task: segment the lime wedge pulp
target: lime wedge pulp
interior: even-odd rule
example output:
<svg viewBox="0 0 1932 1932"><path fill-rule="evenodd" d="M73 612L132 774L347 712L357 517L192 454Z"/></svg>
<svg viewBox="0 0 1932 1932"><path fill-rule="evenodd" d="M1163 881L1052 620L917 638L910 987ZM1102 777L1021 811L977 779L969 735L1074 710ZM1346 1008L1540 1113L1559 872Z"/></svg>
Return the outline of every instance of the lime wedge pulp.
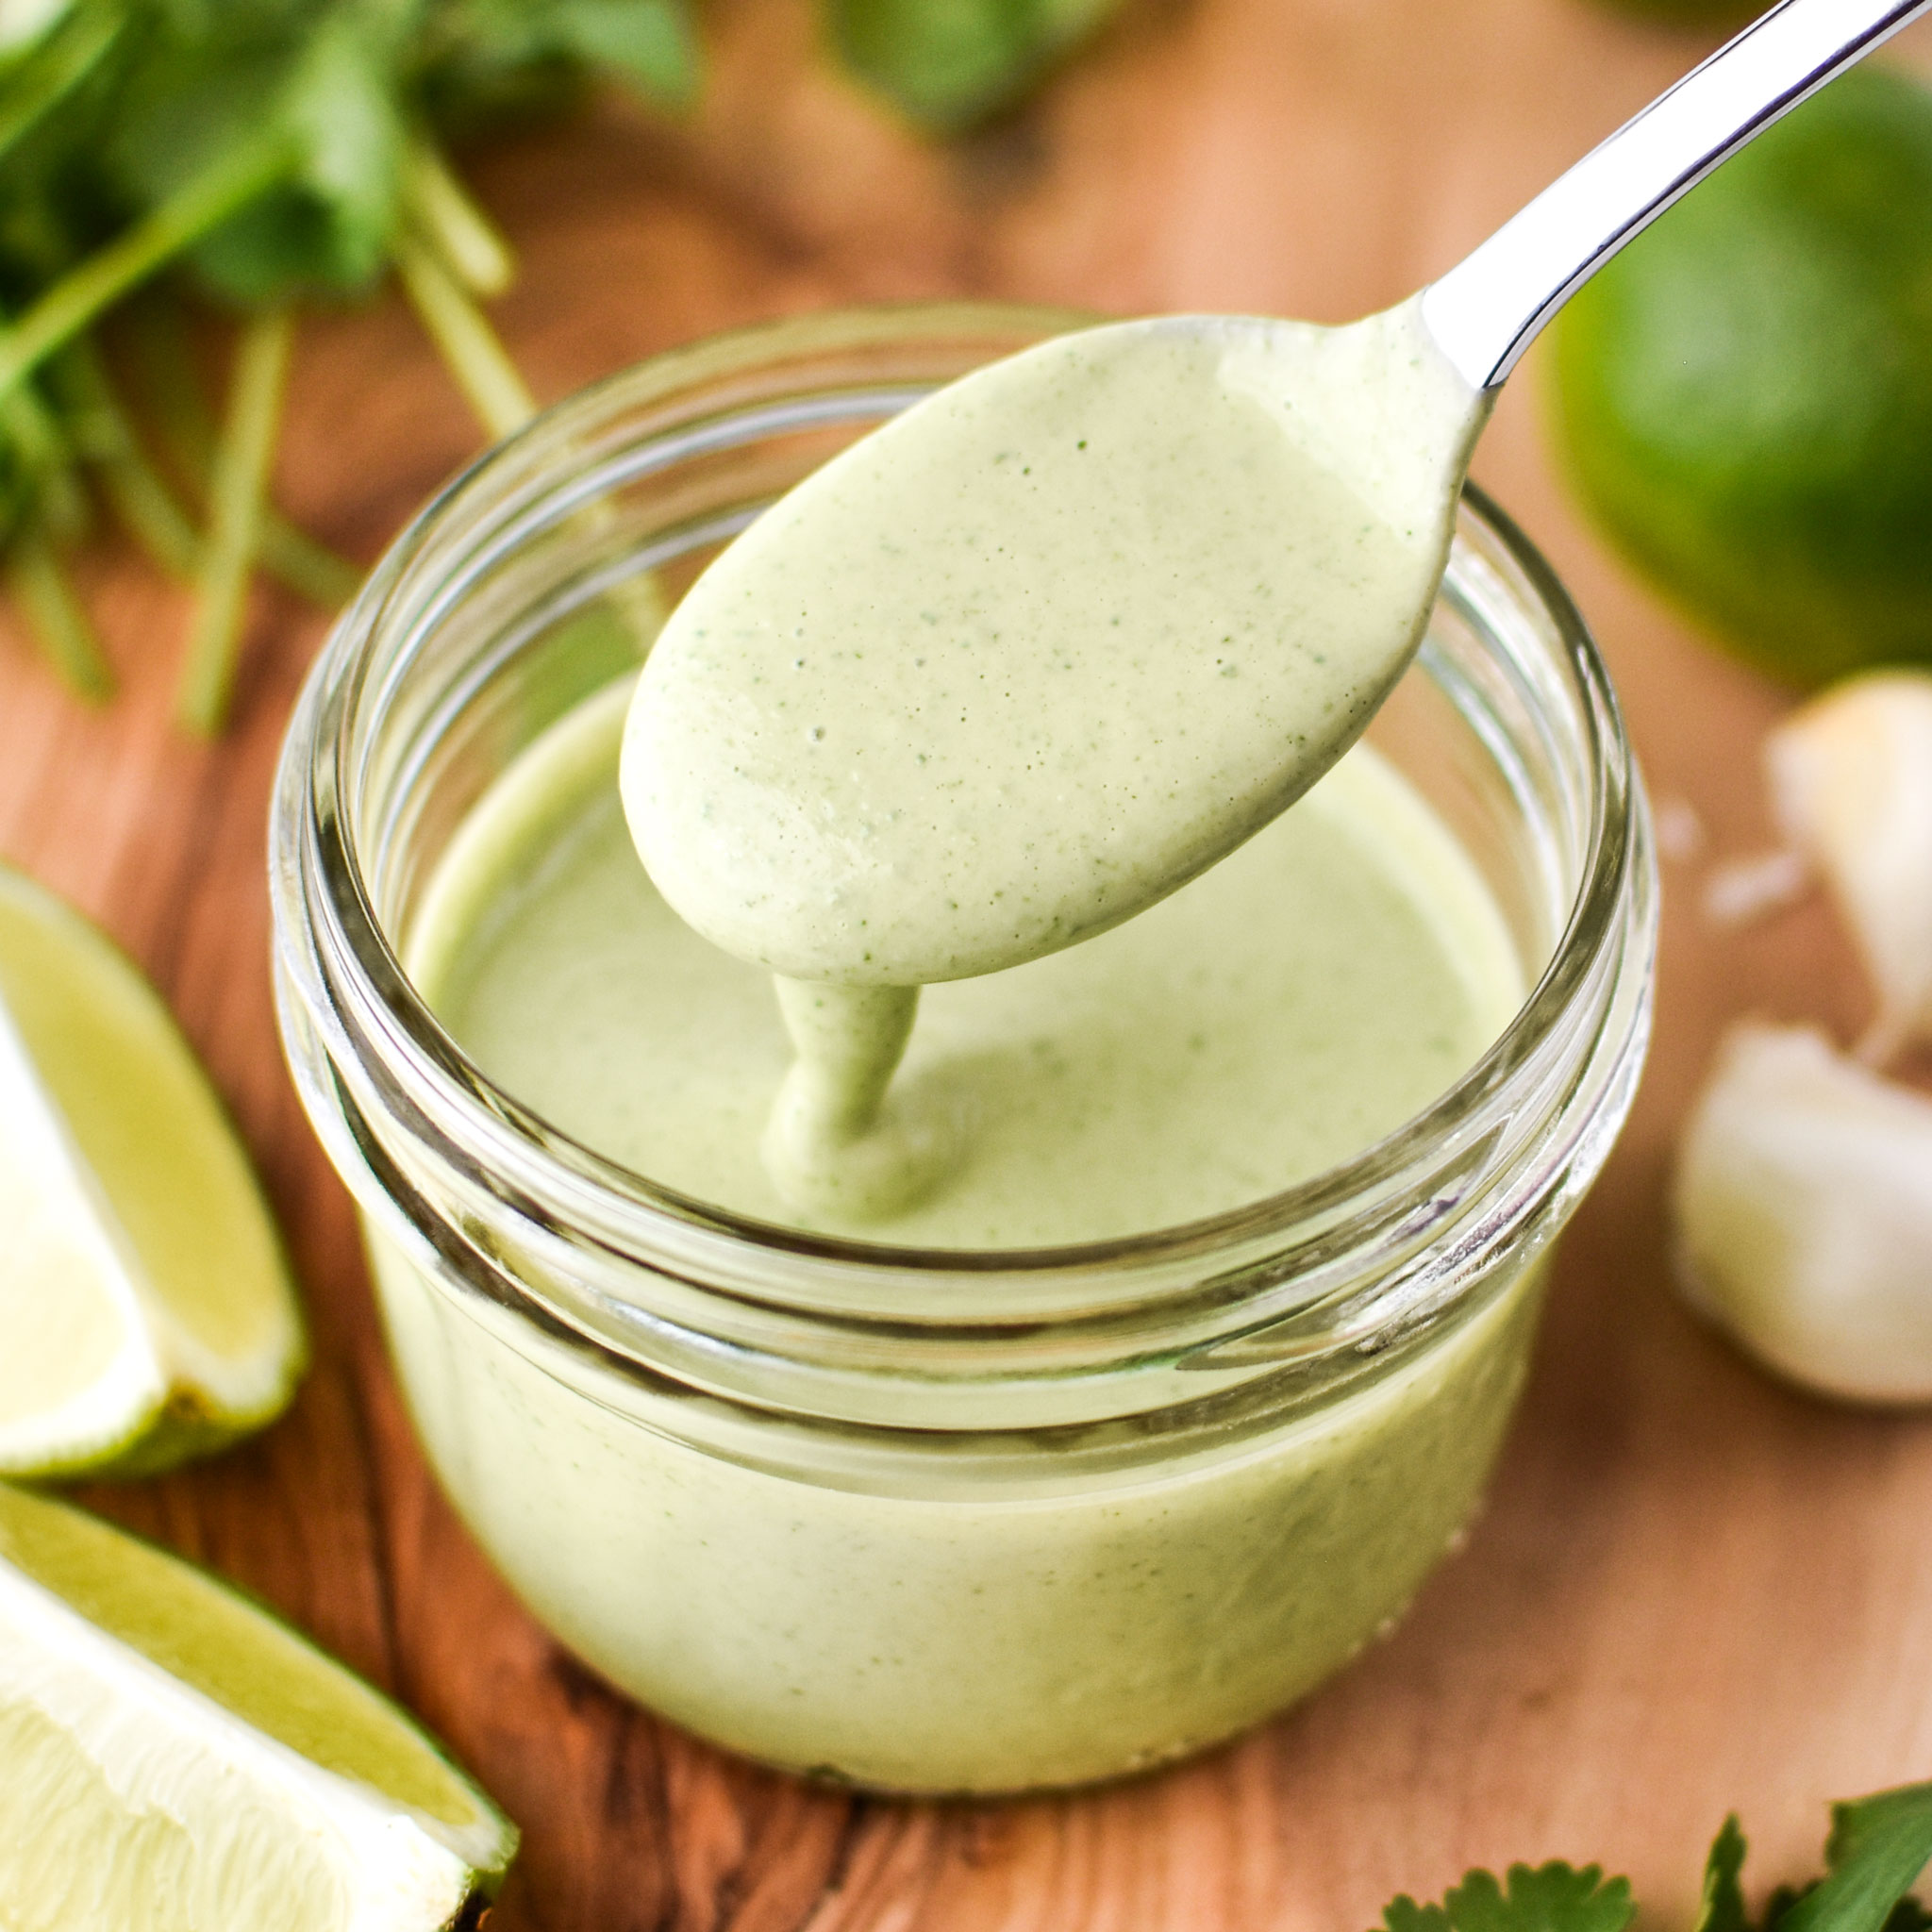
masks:
<svg viewBox="0 0 1932 1932"><path fill-rule="evenodd" d="M0 1224L8 1233L0 1254L0 1474L40 1475L155 1469L267 1422L287 1403L304 1362L302 1324L275 1228L220 1103L160 999L125 958L77 912L19 873L0 866Z"/></svg>
<svg viewBox="0 0 1932 1932"><path fill-rule="evenodd" d="M0 1922L11 1932L437 1932L495 1889L515 1848L516 1830L402 1711L249 1600L188 1564L62 1504L0 1483Z"/></svg>

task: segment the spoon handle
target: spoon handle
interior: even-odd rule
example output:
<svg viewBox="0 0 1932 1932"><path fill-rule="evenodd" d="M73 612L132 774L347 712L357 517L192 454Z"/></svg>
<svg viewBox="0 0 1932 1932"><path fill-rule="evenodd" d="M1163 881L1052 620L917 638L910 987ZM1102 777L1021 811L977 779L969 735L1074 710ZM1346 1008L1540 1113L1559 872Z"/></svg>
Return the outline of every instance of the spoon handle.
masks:
<svg viewBox="0 0 1932 1932"><path fill-rule="evenodd" d="M1745 143L1932 5L1932 0L1782 0L1575 164L1422 294L1422 316L1431 335L1472 386L1483 391L1500 385L1531 341L1572 293L1663 210Z"/></svg>

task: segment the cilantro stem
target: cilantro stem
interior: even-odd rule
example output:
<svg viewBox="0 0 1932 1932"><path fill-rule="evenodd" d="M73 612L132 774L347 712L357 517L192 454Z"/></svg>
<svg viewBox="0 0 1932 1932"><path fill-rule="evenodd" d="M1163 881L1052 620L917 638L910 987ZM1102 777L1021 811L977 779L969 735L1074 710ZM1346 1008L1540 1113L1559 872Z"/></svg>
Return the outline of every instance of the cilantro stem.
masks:
<svg viewBox="0 0 1932 1932"><path fill-rule="evenodd" d="M537 411L537 403L498 338L452 271L425 242L407 233L398 240L395 259L404 286L425 326L438 345L450 371L491 436L503 437L525 425ZM667 605L653 575L646 574L628 579L608 593L631 627L639 658L666 621Z"/></svg>
<svg viewBox="0 0 1932 1932"><path fill-rule="evenodd" d="M427 139L419 138L411 142L403 172L403 196L409 220L459 282L473 294L486 298L500 295L509 287L517 272L514 255L506 240L468 192L439 149Z"/></svg>
<svg viewBox="0 0 1932 1932"><path fill-rule="evenodd" d="M259 315L245 325L237 351L229 402L212 477L209 529L199 574L199 596L175 707L183 726L207 738L217 734L225 721L230 697L260 512L275 441L292 339L292 311L283 307Z"/></svg>
<svg viewBox="0 0 1932 1932"><path fill-rule="evenodd" d="M192 580L197 572L200 544L198 534L158 474L142 454L133 448L98 459L99 484L117 520L158 569L183 581Z"/></svg>
<svg viewBox="0 0 1932 1932"><path fill-rule="evenodd" d="M92 621L66 575L54 544L45 527L36 517L14 533L7 561L7 576L16 603L27 618L44 656L73 691L90 703L103 703L113 693L114 680Z"/></svg>
<svg viewBox="0 0 1932 1932"><path fill-rule="evenodd" d="M270 575L305 600L331 612L344 607L360 586L364 572L290 521L269 503L263 502L258 525L257 561Z"/></svg>
<svg viewBox="0 0 1932 1932"><path fill-rule="evenodd" d="M31 479L36 514L51 533L64 539L79 535L88 522L88 506L75 474L73 453L61 426L36 389L27 385L0 399L0 430L11 443Z"/></svg>
<svg viewBox="0 0 1932 1932"><path fill-rule="evenodd" d="M258 526L257 561L268 573L299 596L325 610L335 611L346 605L360 586L364 572L288 519L269 502L262 503Z"/></svg>
<svg viewBox="0 0 1932 1932"><path fill-rule="evenodd" d="M192 521L147 455L91 339L82 335L53 366L54 379L60 387L68 419L85 426L80 455L95 467L104 494L122 524L158 567L178 578L192 579L198 567L202 541Z"/></svg>
<svg viewBox="0 0 1932 1932"><path fill-rule="evenodd" d="M8 153L88 76L124 31L127 16L84 10L56 32L0 111L0 157Z"/></svg>
<svg viewBox="0 0 1932 1932"><path fill-rule="evenodd" d="M425 243L407 233L398 238L394 258L403 286L425 328L436 343L454 379L491 435L501 438L520 427L537 412L536 401L491 327L452 273Z"/></svg>
<svg viewBox="0 0 1932 1932"><path fill-rule="evenodd" d="M56 282L0 339L0 396L13 391L40 362L64 344L130 290L286 175L295 163L295 152L280 138L254 143L197 175L164 203Z"/></svg>
<svg viewBox="0 0 1932 1932"><path fill-rule="evenodd" d="M200 483L211 459L217 431L193 358L184 308L166 289L146 290L127 309L140 402L156 420L169 453L188 477Z"/></svg>
<svg viewBox="0 0 1932 1932"><path fill-rule="evenodd" d="M210 485L218 437L216 425L193 365L178 305L155 299L134 305L132 316L142 402L158 430L165 454L185 482L205 503ZM361 580L361 570L290 521L269 502L263 502L258 517L257 560L260 567L302 597L326 610L340 609L353 596Z"/></svg>

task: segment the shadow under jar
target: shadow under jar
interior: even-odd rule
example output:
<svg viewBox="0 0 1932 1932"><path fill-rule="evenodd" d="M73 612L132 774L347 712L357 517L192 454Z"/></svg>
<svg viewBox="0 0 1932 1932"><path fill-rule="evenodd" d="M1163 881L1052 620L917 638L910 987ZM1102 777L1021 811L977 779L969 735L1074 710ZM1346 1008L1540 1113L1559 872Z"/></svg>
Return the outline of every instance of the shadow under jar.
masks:
<svg viewBox="0 0 1932 1932"><path fill-rule="evenodd" d="M562 404L458 480L403 536L324 651L291 724L276 782L271 855L280 1024L305 1106L362 1211L390 1344L423 1442L462 1517L536 1616L608 1679L703 1736L785 1768L894 1790L990 1791L1078 1783L1152 1765L1235 1732L1308 1691L1400 1612L1477 1505L1523 1379L1548 1251L1626 1115L1646 1041L1657 909L1641 796L1605 671L1569 599L1523 536L1472 490L1428 641L1370 736L1481 875L1529 993L1486 1054L1420 1112L1351 1159L1206 1221L1047 1250L914 1248L801 1232L689 1198L580 1144L473 1064L406 971L425 918L472 891L451 858L515 760L566 755L577 722L634 664L662 608L774 496L848 441L946 379L1083 319L1034 310L958 307L834 314L732 335L659 358ZM612 783L608 747L586 758L575 799Z"/></svg>

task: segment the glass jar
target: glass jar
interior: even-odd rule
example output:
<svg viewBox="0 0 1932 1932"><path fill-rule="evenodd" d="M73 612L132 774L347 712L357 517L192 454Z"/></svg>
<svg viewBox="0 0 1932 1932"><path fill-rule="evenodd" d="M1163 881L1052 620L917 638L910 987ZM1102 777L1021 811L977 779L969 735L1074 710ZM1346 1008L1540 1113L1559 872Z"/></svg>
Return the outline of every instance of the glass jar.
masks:
<svg viewBox="0 0 1932 1932"><path fill-rule="evenodd" d="M984 1791L1067 1784L1129 1772L1231 1734L1307 1691L1396 1617L1474 1509L1523 1378L1549 1244L1601 1166L1630 1103L1646 1042L1657 908L1643 804L1606 672L1562 588L1513 525L1471 490L1429 638L1371 734L1463 843L1504 910L1533 991L1491 1051L1423 1113L1344 1166L1226 1215L1132 1239L1037 1252L919 1252L750 1223L672 1192L574 1142L486 1078L439 1025L398 963L436 861L492 780L552 723L625 667L658 607L781 491L841 445L944 380L1082 318L958 305L828 315L735 334L657 358L560 405L447 489L393 547L318 661L291 726L275 787L272 863L280 1024L304 1104L363 1213L391 1349L422 1440L457 1508L534 1614L604 1675L683 1725L777 1766L892 1790Z"/></svg>

